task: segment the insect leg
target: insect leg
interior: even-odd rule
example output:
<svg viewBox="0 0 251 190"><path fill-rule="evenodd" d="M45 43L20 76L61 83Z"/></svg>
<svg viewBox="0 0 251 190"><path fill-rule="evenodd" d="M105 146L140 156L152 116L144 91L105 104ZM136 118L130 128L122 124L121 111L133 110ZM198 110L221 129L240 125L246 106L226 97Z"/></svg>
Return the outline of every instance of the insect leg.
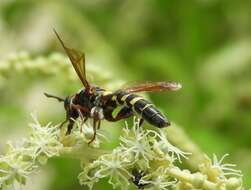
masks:
<svg viewBox="0 0 251 190"><path fill-rule="evenodd" d="M69 135L70 134L74 124L74 120L71 118L70 120L69 118L69 123L67 127L67 130L66 135Z"/></svg>
<svg viewBox="0 0 251 190"><path fill-rule="evenodd" d="M118 121L122 119L125 119L131 117L133 114L133 110L129 107L123 107L115 117L113 117L112 112L113 114L113 110L109 110L109 111L105 113L105 116L106 120L111 121L113 122Z"/></svg>
<svg viewBox="0 0 251 190"><path fill-rule="evenodd" d="M80 133L84 132L82 130L82 126L88 119L88 117L84 117L86 118L81 118L82 120L81 124L82 122L80 129Z"/></svg>
<svg viewBox="0 0 251 190"><path fill-rule="evenodd" d="M71 104L71 107L77 110L79 110L85 112L89 112L89 109L85 107L75 104Z"/></svg>
<svg viewBox="0 0 251 190"><path fill-rule="evenodd" d="M69 121L67 128L67 130L66 135L70 134L71 130L73 126L73 121L71 121L70 117L71 119L71 115L69 109L67 109L66 112L66 117L65 121L62 122L59 126L59 127L61 130L63 126Z"/></svg>
<svg viewBox="0 0 251 190"><path fill-rule="evenodd" d="M77 109L79 115L81 119L81 123L82 125L87 121L88 117L84 117L80 109Z"/></svg>
<svg viewBox="0 0 251 190"><path fill-rule="evenodd" d="M67 118L66 120L62 122L59 126L60 129L64 126L65 122L66 124L68 120Z"/></svg>
<svg viewBox="0 0 251 190"><path fill-rule="evenodd" d="M121 109L115 118L117 120L124 119L132 116L133 115L133 111L132 108L128 107L125 107Z"/></svg>
<svg viewBox="0 0 251 190"><path fill-rule="evenodd" d="M94 133L92 138L88 143L89 146L95 139L96 137L96 132L97 128L100 128L101 121L94 118L93 119L93 131Z"/></svg>
<svg viewBox="0 0 251 190"><path fill-rule="evenodd" d="M140 118L139 125L139 127L143 125L144 121L144 119L142 118Z"/></svg>
<svg viewBox="0 0 251 190"><path fill-rule="evenodd" d="M97 129L100 129L101 123L101 121L99 119Z"/></svg>

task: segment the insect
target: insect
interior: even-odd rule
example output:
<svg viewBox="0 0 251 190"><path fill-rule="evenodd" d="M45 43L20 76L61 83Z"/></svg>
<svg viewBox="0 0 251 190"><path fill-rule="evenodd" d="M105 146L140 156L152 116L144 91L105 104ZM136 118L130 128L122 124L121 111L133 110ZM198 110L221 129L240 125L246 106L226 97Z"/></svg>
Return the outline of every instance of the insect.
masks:
<svg viewBox="0 0 251 190"><path fill-rule="evenodd" d="M136 185L138 189L139 190L143 190L145 186L149 185L148 183L142 184L141 181L142 177L146 174L142 171L140 171L136 169L133 169L132 172L133 178L132 180L135 186Z"/></svg>
<svg viewBox="0 0 251 190"><path fill-rule="evenodd" d="M80 91L71 96L67 96L66 98L62 98L45 93L45 96L49 98L55 98L60 102L64 102L64 107L66 111L66 119L61 126L68 122L66 135L70 134L74 124L74 120L81 116L84 122L89 118L93 119L93 126L94 134L89 143L94 142L96 135L96 130L100 128L101 120L105 120L113 122L128 118L136 114L140 115L140 124L141 126L144 120L156 127L161 128L169 126L170 123L166 117L151 103L149 101L138 95L135 93L142 92L173 91L181 88L181 84L174 82L149 82L111 92L89 83L86 78L85 59L85 55L77 50L67 47L57 32L54 30L55 33L58 39L69 58L73 67L82 83L83 87ZM121 108L117 115L113 117L113 113L117 106Z"/></svg>

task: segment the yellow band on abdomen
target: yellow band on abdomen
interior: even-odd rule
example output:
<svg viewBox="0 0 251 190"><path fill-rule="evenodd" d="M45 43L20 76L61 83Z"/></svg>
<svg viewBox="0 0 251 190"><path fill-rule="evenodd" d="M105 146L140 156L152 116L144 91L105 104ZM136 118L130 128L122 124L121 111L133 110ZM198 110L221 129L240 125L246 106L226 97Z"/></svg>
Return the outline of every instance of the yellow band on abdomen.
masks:
<svg viewBox="0 0 251 190"><path fill-rule="evenodd" d="M128 94L124 95L121 99L121 101L125 102L124 101L132 94Z"/></svg>

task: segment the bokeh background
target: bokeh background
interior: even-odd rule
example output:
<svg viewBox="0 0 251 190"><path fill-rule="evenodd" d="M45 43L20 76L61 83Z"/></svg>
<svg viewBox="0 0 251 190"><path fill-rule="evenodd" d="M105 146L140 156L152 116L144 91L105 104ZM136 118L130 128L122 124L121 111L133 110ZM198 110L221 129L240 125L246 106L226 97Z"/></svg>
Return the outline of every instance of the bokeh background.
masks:
<svg viewBox="0 0 251 190"><path fill-rule="evenodd" d="M182 83L183 89L178 92L149 94L150 99L165 112L167 116L181 126L186 133L199 148L210 156L214 153L221 156L227 153L231 155L227 161L237 164L244 174L244 183L246 187L251 187L251 39L251 1L219 0L199 0L185 1L163 0L123 0L81 0L63 1L0 0L0 66L6 58L14 57L18 54L30 59L35 59L34 64L44 57L50 56L53 52L63 52L52 31L55 27L69 45L84 50L87 57L87 64L96 66L99 70L96 76L89 77L91 81L108 73L112 76L111 83L122 80L131 83L138 81L151 81L174 80ZM8 74L0 73L0 153L4 152L5 143L9 140L14 141L20 139L27 134L27 124L30 120L30 112L36 111L43 122L52 121L56 123L64 119L64 111L62 105L43 97L42 92L47 91L56 93L64 96L76 92L81 86L79 82L68 82L64 73L60 73L55 66L53 74L44 75L40 72L30 73L12 71L10 67ZM72 189L86 189L78 184L77 176L80 171L79 162L67 159L52 159L47 166L34 175L25 189L47 190ZM101 182L95 189L112 189L106 182ZM45 67L44 72L49 69Z"/></svg>

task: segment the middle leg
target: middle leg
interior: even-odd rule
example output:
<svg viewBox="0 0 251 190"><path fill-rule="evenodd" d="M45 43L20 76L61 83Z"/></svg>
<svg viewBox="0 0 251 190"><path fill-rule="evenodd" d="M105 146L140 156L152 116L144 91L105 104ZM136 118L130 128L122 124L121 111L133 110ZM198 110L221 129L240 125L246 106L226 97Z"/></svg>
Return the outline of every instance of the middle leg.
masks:
<svg viewBox="0 0 251 190"><path fill-rule="evenodd" d="M97 131L96 133L97 128L100 128L101 122L102 121L95 119L97 118L93 118L93 137L92 138L88 143L89 146L96 138L96 137Z"/></svg>

